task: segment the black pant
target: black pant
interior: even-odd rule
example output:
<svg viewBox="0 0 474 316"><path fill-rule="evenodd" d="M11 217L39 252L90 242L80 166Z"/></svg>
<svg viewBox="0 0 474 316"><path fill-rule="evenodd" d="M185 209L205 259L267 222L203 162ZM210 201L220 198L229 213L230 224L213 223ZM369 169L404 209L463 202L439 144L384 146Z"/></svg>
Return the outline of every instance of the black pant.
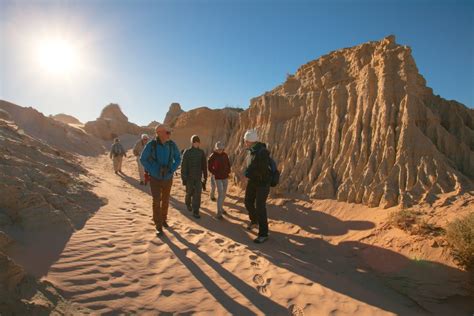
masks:
<svg viewBox="0 0 474 316"><path fill-rule="evenodd" d="M201 200L202 184L200 180L196 179L188 179L186 185L186 192L185 203L188 208L192 208L194 214L199 214L200 204L201 206Z"/></svg>
<svg viewBox="0 0 474 316"><path fill-rule="evenodd" d="M253 223L258 223L259 227L259 231L258 235L264 237L268 236L268 224L266 207L266 203L270 190L270 186L260 186L251 181L250 180L247 184L245 195L245 204L246 208L249 213L250 221Z"/></svg>

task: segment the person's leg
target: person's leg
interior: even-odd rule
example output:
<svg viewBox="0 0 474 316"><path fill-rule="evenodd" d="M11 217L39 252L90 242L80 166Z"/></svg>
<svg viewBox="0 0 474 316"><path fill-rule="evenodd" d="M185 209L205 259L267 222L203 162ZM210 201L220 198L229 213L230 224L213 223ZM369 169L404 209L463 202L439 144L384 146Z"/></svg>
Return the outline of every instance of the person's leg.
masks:
<svg viewBox="0 0 474 316"><path fill-rule="evenodd" d="M144 182L144 168L140 161L140 157L138 156L136 160L137 162L139 177L139 179L141 183Z"/></svg>
<svg viewBox="0 0 474 316"><path fill-rule="evenodd" d="M256 193L256 186L249 181L246 188L245 195L245 206L249 214L249 218L252 224L256 224L257 222L256 211L255 207Z"/></svg>
<svg viewBox="0 0 474 316"><path fill-rule="evenodd" d="M153 220L157 229L161 229L162 227L161 214L161 206L160 208L162 189L158 179L157 181L155 178L151 177L150 181L150 185L152 194L153 202L152 201L153 213Z"/></svg>
<svg viewBox="0 0 474 316"><path fill-rule="evenodd" d="M258 187L256 191L256 213L259 226L259 231L258 236L264 237L268 237L268 223L266 205L267 199L270 191L270 187Z"/></svg>
<svg viewBox="0 0 474 316"><path fill-rule="evenodd" d="M194 215L195 214L199 214L199 211L201 203L202 184L200 180L193 180L194 182L194 192L192 200L192 206Z"/></svg>
<svg viewBox="0 0 474 316"><path fill-rule="evenodd" d="M216 180L216 185L218 194L217 201L217 217L223 216L222 215L223 208L224 190L224 185L223 181L225 180Z"/></svg>
<svg viewBox="0 0 474 316"><path fill-rule="evenodd" d="M211 189L210 194L211 200L213 200L214 202L215 198L216 184L216 180L214 175L211 175Z"/></svg>
<svg viewBox="0 0 474 316"><path fill-rule="evenodd" d="M223 181L222 179L223 187L223 195L222 200L221 207L223 214L226 214L226 212L223 207L225 199L227 194L228 184L228 179L224 179Z"/></svg>
<svg viewBox="0 0 474 316"><path fill-rule="evenodd" d="M122 169L123 156L118 156L118 171L122 172L121 168Z"/></svg>
<svg viewBox="0 0 474 316"><path fill-rule="evenodd" d="M167 226L167 219L169 204L170 193L172 186L172 179L168 179L170 180L162 180L162 190L161 209L162 221L165 226Z"/></svg>
<svg viewBox="0 0 474 316"><path fill-rule="evenodd" d="M192 201L192 197L194 193L194 187L193 180L188 180L186 184L186 190L185 203L188 210L188 211L192 211L192 204L191 206Z"/></svg>
<svg viewBox="0 0 474 316"><path fill-rule="evenodd" d="M119 157L115 156L117 157L113 157L113 167L116 174L119 170Z"/></svg>

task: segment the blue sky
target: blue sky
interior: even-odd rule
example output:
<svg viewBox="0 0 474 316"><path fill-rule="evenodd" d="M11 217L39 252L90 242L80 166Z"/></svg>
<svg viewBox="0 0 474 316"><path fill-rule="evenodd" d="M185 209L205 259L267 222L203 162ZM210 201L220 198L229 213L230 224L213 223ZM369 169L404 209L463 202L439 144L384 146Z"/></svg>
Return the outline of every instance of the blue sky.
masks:
<svg viewBox="0 0 474 316"><path fill-rule="evenodd" d="M95 119L105 105L111 102L119 103L131 121L144 125L153 120L162 121L170 103L178 102L187 110L200 106L215 108L230 106L248 107L250 98L260 95L284 81L287 73L294 73L301 65L339 48L348 47L372 40L377 40L394 33L398 43L411 46L419 70L435 93L447 99L454 99L470 107L474 107L474 1L269 1L258 0L208 1L111 1L12 1L0 0L0 98L25 106L32 106L46 114L69 113L84 121ZM74 44L80 56L81 68L68 75L45 75L37 65L35 41L46 39L52 34L57 34Z"/></svg>

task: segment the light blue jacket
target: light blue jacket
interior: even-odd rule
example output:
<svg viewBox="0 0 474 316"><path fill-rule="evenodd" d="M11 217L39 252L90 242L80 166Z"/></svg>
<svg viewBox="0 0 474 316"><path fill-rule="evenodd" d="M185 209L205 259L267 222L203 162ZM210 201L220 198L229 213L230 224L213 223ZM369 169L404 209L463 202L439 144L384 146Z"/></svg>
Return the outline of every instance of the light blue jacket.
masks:
<svg viewBox="0 0 474 316"><path fill-rule="evenodd" d="M174 173L177 169L181 162L181 157L180 152L175 142L171 140L168 141L163 144L158 140L154 140L147 143L140 157L140 161L144 167L144 168L150 175L156 179L161 180L168 180L172 178ZM160 173L160 168L165 167L169 168L168 172L163 176ZM155 155L152 154L153 148L153 143L156 143L156 148Z"/></svg>

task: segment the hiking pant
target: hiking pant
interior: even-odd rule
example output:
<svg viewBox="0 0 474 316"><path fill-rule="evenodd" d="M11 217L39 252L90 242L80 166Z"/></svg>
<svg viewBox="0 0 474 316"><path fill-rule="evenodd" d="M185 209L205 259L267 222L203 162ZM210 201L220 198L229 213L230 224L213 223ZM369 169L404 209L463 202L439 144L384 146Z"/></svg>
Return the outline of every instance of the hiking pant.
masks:
<svg viewBox="0 0 474 316"><path fill-rule="evenodd" d="M172 179L166 180L160 180L150 177L150 184L152 195L153 201L152 205L153 209L153 220L157 229L161 229L164 223L167 219L168 210L170 194L171 189L172 185Z"/></svg>
<svg viewBox="0 0 474 316"><path fill-rule="evenodd" d="M258 236L268 236L268 223L266 207L266 203L270 190L270 186L259 186L252 182L253 181L248 181L245 194L245 205L248 212L251 223L258 223L259 227L259 231Z"/></svg>
<svg viewBox="0 0 474 316"><path fill-rule="evenodd" d="M211 175L211 188L210 195L211 199L214 198L215 198L216 184L216 180L214 175Z"/></svg>
<svg viewBox="0 0 474 316"><path fill-rule="evenodd" d="M189 210L191 207L192 211L196 214L199 214L199 212L201 201L202 184L200 180L196 179L189 179L186 183L186 192L185 203Z"/></svg>
<svg viewBox="0 0 474 316"><path fill-rule="evenodd" d="M113 157L113 164L114 170L115 172L120 171L121 171L122 166L123 156L120 155L118 156Z"/></svg>
<svg viewBox="0 0 474 316"><path fill-rule="evenodd" d="M228 179L223 179L221 180L217 179L215 180L218 193L217 204L217 214L218 216L223 214L223 204L226 196L228 184Z"/></svg>
<svg viewBox="0 0 474 316"><path fill-rule="evenodd" d="M141 182L144 182L144 172L145 174L144 168L140 161L140 157L139 155L136 159L138 168L139 178Z"/></svg>

